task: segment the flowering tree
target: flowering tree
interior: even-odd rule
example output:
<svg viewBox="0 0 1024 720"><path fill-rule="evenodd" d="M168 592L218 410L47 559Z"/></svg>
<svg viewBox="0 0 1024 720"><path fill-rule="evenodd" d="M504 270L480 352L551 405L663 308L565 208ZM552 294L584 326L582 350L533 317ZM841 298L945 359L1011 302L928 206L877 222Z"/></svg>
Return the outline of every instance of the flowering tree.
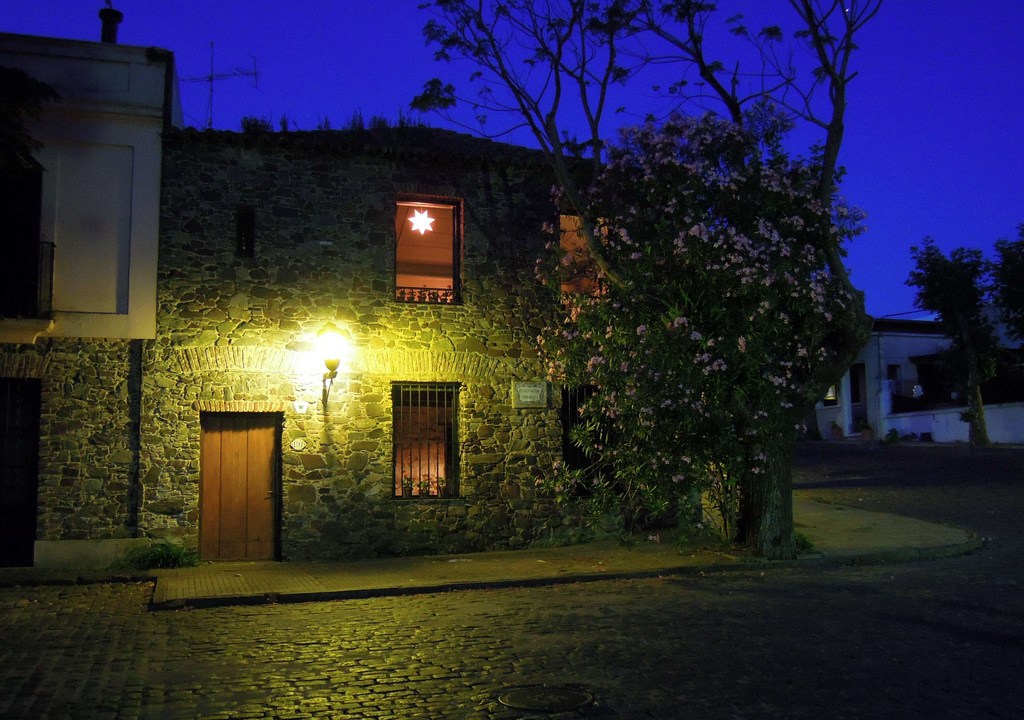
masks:
<svg viewBox="0 0 1024 720"><path fill-rule="evenodd" d="M570 294L563 320L543 341L555 380L597 386L583 412L594 421L580 425L604 472L553 477L552 485L577 484L603 508L621 498L627 516L657 513L699 489L712 489L727 530L745 535L758 527L748 519L773 507L789 511L788 478L794 437L820 382L822 369L836 352L828 346L833 329L858 311L847 285L830 275L822 244L836 242L856 228L842 212L836 219L815 198L817 172L811 164L790 161L777 145L766 147L737 126L706 115L703 119L676 117L660 126L653 123L623 131L620 144L609 148L609 160L586 196L587 212L598 218L602 249L624 279L599 294ZM576 259L566 254L560 262L541 264L541 274L549 283L577 275ZM754 508L759 492L783 494ZM823 223L833 229L830 238L818 234Z"/></svg>
<svg viewBox="0 0 1024 720"><path fill-rule="evenodd" d="M844 264L836 192L848 86L856 75L851 63L858 33L878 12L883 0L788 0L790 14L797 24L792 43L808 51L799 63L776 25L752 33L737 15L726 21L729 35L753 50L754 74L741 70L741 63L713 60L715 2L687 0L434 0L423 5L434 15L423 31L441 61L469 60L478 94L466 96L438 78L428 82L413 107L448 112L458 103L470 106L482 125L488 115L501 114L529 130L553 168L566 212L579 218L580 236L609 290L604 297L571 306L574 321L602 318L612 330L580 329L582 338L593 343L599 330L621 342L644 327L643 353L662 346L664 363L686 357L699 359L698 372L675 368L674 383L700 379L706 386L690 383L689 410L704 412L677 431L666 427L682 417L683 399L664 395L667 366L630 385L607 353L592 353L581 367L610 368L600 414L624 427L615 441L617 474L626 473L631 452L644 479L624 484L621 477L605 488L631 503L664 505L668 492L649 479L679 460L667 477L691 478L695 467L711 468L735 488L740 499L738 534L755 552L774 559L794 556L789 466L795 426L846 369L868 335L862 297L852 286ZM719 125L703 125L706 139L665 128L692 156L695 169L690 175L668 174L669 166L655 165L666 183L685 182L679 189L659 188L620 177L619 194L586 193L587 179L603 174L607 146L603 128L610 112L625 100L620 89L652 69L676 67L669 101L679 107L715 108L734 128L732 136ZM825 306L846 293L848 303L826 331L817 326L830 310L787 312L789 299L769 299L771 292L787 291L785 271L798 246L814 247L815 289L826 283ZM775 176L795 183L778 145L781 133L795 121L820 130L821 138L787 205L781 204L790 190L771 192ZM638 224L614 204L624 198L655 216L671 201L694 221L685 228ZM693 272L708 279L722 267L748 274L749 282L727 287L728 269L709 286L658 284L656 268ZM772 322L754 335L762 318L740 301L767 277L763 300ZM674 450L682 440L716 443L714 468L695 454L711 446L697 446L688 456ZM788 335L791 369L772 361L755 371L755 353L781 358L786 349L774 335ZM707 235L696 229L685 256L696 265L685 265L674 253L674 239L703 223ZM721 193L714 208L687 203L689 193ZM559 362L571 380L578 367L567 345ZM749 265L725 252L731 241L739 242ZM637 244L627 252L618 241L620 230ZM643 444L674 448L650 457ZM796 233L783 217L800 218L804 225ZM754 404L768 416L749 416L744 408ZM638 137L624 142L644 157ZM591 438L592 450L610 452L599 439ZM765 382L778 388L769 404ZM736 183L737 192L727 199L727 184ZM754 247L776 232L766 249ZM750 419L737 424L737 407ZM703 266L695 259L704 254L713 259ZM636 275L649 265L652 278ZM811 278L792 270L797 282ZM749 376L750 386L732 384ZM661 361L645 356L652 368ZM645 186L651 195L636 195Z"/></svg>

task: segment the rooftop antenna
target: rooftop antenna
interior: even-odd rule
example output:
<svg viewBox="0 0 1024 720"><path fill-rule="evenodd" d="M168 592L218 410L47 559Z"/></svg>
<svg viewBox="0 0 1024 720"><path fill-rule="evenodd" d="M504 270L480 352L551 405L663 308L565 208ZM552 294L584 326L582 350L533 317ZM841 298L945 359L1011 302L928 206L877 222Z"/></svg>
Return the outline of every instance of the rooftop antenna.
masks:
<svg viewBox="0 0 1024 720"><path fill-rule="evenodd" d="M214 42L210 41L210 69L207 75L192 77L183 79L184 82L208 82L208 109L206 125L206 129L212 129L213 123L214 91L214 82L237 77L248 77L252 79L251 83L253 87L258 88L258 74L256 58L251 56L253 69L249 70L237 67L231 72L216 73L214 67Z"/></svg>

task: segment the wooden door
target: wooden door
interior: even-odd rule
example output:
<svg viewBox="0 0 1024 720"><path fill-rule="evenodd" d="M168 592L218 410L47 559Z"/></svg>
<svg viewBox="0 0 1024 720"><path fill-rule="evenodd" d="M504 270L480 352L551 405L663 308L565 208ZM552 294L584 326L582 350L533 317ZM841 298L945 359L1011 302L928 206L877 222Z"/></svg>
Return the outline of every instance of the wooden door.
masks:
<svg viewBox="0 0 1024 720"><path fill-rule="evenodd" d="M201 420L200 555L205 560L264 560L277 558L277 481L279 462L279 418L277 414L254 413L203 413Z"/></svg>
<svg viewBox="0 0 1024 720"><path fill-rule="evenodd" d="M34 562L34 543L36 537L40 403L40 381L33 379L0 378L0 566L32 566Z"/></svg>

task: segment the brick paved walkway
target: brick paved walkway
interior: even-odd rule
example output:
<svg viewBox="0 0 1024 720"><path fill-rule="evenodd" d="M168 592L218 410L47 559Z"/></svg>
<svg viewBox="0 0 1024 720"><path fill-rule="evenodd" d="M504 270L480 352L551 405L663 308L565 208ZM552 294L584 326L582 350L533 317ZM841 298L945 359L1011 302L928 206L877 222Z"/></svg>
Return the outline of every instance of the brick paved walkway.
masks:
<svg viewBox="0 0 1024 720"><path fill-rule="evenodd" d="M335 564L325 563L258 562L205 564L197 568L159 571L153 606L163 608L306 601L408 594L474 588L552 584L558 582L694 573L713 568L744 566L743 558L720 552L682 551L672 543L641 541L628 549L612 541L579 546L448 556L411 557ZM961 553L977 548L980 544L969 532L959 528L798 498L793 504L797 529L809 537L819 555L825 559L864 562Z"/></svg>

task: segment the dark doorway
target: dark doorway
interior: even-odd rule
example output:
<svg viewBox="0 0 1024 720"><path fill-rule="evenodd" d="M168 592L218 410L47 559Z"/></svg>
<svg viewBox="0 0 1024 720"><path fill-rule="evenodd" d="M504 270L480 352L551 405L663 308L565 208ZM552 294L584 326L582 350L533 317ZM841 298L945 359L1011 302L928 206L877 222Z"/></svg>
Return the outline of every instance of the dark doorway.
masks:
<svg viewBox="0 0 1024 720"><path fill-rule="evenodd" d="M32 379L0 378L0 566L33 566L37 515L39 426L40 406L40 381Z"/></svg>
<svg viewBox="0 0 1024 720"><path fill-rule="evenodd" d="M866 366L862 363L855 363L850 370L850 400L851 416L853 423L853 430L857 431L861 424L866 422L867 418L866 387Z"/></svg>

